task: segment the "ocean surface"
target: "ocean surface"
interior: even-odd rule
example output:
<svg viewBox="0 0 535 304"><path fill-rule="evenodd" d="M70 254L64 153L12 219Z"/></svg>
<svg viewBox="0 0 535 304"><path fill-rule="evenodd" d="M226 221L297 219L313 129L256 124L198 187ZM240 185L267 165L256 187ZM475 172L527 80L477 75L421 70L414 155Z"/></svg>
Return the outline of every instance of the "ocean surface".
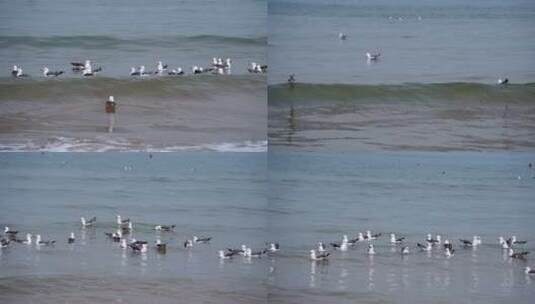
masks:
<svg viewBox="0 0 535 304"><path fill-rule="evenodd" d="M94 2L62 0L54 1L36 0L18 1L0 1L0 62L5 76L9 76L12 65L20 65L26 73L39 77L41 68L46 65L52 70L65 70L67 77L81 77L70 72L70 62L90 59L95 65L103 67L102 75L109 77L129 76L130 66L146 65L147 70L154 70L159 59L171 68L181 66L190 73L192 65L209 66L213 57L233 58L233 74L245 74L250 61L265 62L267 37L266 28L266 2L253 0L201 1L184 0L180 1L165 0L149 4L145 1L98 1Z"/></svg>
<svg viewBox="0 0 535 304"><path fill-rule="evenodd" d="M268 259L250 260L238 258L220 263L216 251L229 247L234 248L244 244L256 249L263 248L268 240L266 220L270 211L266 206L266 153L251 153L184 152L180 153L156 153L150 157L149 153L0 153L0 227L8 226L22 234L29 232L35 234L40 233L45 240L55 239L58 243L52 247L16 244L0 249L0 303L164 303L265 303L266 289L262 283L268 270ZM117 226L115 220L117 213L132 220L134 225L133 238L149 241L150 247L146 254L135 254L130 250L124 251L105 237L104 232L114 232ZM196 245L190 251L183 248L184 241L193 235L214 237L210 244ZM80 229L80 216L97 218L96 228ZM156 253L154 243L157 237L168 244L167 254ZM154 225L176 225L175 232L155 232ZM72 230L77 238L75 244L67 244L67 237Z"/></svg>
<svg viewBox="0 0 535 304"><path fill-rule="evenodd" d="M502 86L491 84L469 83L409 84L392 85L327 84L296 83L293 88L286 85L272 85L269 89L269 140L270 150L301 151L375 151L379 150L400 151L533 151L535 147L535 85L531 83Z"/></svg>
<svg viewBox="0 0 535 304"><path fill-rule="evenodd" d="M267 38L266 25L266 2L247 0L209 1L160 1L148 5L146 1L92 1L0 1L0 80L0 151L181 151L185 150L236 151L266 151L266 76L249 74L247 68L250 62L266 63ZM147 71L154 71L159 60L173 69L181 66L187 75L178 77L160 76L130 77L130 67L146 66ZM232 66L227 75L191 75L191 66L210 67L213 57L232 58ZM104 70L91 79L71 70L70 62L82 62L87 59ZM112 94L118 104L115 133L107 134L108 118L104 111L104 102ZM45 66L66 72L56 78L45 78L40 70ZM19 65L30 78L12 79L11 74L12 65Z"/></svg>
<svg viewBox="0 0 535 304"><path fill-rule="evenodd" d="M535 161L533 153L513 153L376 151L343 153L337 152L270 152L268 153L269 175L269 234L271 238L279 240L283 249L273 262L274 271L268 275L269 299L275 303L531 303L535 293L535 278L524 274L524 267L534 265L533 252L535 248L535 207L533 203L535 178L535 170L527 165ZM374 242L376 255L371 257L367 255L367 241L345 252L330 250L331 255L328 263L312 262L308 259L308 250L316 248L318 242L340 242L344 233L352 238L367 230L384 235ZM516 249L531 251L526 261L512 260L502 251L497 238L502 235L514 235L529 243ZM446 259L443 250L436 248L429 254L417 250L416 243L425 241L427 233L438 234L454 243L455 255ZM408 256L400 256L400 246L393 246L388 242L390 232L406 238L404 245L411 247ZM460 247L458 238L471 239L473 235L481 235L483 244L475 249Z"/></svg>
<svg viewBox="0 0 535 304"><path fill-rule="evenodd" d="M471 82L484 83L495 83L499 77L507 77L514 83L535 82L535 2L528 0L513 0L509 1L487 0L464 1L460 0L429 1L425 0L374 1L329 0L273 0L268 3L269 62L270 66L269 84L285 82L289 74L295 74L297 82L312 83L379 84ZM382 53L378 62L368 62L365 55L366 51ZM339 33L347 34L347 39L342 41L338 37Z"/></svg>

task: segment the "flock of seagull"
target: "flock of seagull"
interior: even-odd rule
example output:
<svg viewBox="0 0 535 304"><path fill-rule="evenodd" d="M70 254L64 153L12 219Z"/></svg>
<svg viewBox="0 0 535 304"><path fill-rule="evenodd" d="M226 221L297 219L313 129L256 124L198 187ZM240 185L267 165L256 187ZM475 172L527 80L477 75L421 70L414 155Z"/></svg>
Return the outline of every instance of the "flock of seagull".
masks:
<svg viewBox="0 0 535 304"><path fill-rule="evenodd" d="M353 239L349 239L347 235L343 235L341 242L332 242L329 244L334 250L345 251L361 242L368 242L367 255L376 255L374 246L372 242L382 236L382 233L372 234L369 230L364 234L359 232L357 237ZM445 256L449 258L453 256L455 252L452 241L447 239L442 242L441 235L436 235L434 239L431 234L427 234L425 242L415 244L418 251L430 252L437 248L442 248ZM516 251L517 246L524 245L528 242L524 240L518 240L514 235L506 239L502 236L499 237L498 242L503 250L506 250L507 255L512 259L526 260L529 251ZM328 248L323 242L319 242L316 249L310 249L310 260L315 261L327 261L330 255ZM400 245L400 254L407 255L410 253L410 247L405 244L405 237L398 237L393 232L390 236L390 243L395 246ZM475 248L482 244L482 240L480 236L476 235L471 240L467 239L459 239L459 243L462 248ZM528 266L525 269L525 273L529 275L535 274L535 270Z"/></svg>
<svg viewBox="0 0 535 304"><path fill-rule="evenodd" d="M162 61L157 61L156 70L148 72L143 64L138 67L131 67L129 76L140 76L140 77L153 75L158 76L176 76L185 75L185 73L181 66L174 69L168 69L168 65L163 63ZM229 58L225 59L213 57L210 67L204 67L196 65L192 66L191 71L192 75L208 73L224 75L230 74L232 64L232 60ZM70 64L73 72L81 73L82 76L89 77L94 76L103 70L101 66L94 66L89 59L84 62L71 62ZM262 74L267 72L267 65L262 65L252 61L248 67L248 73L258 73ZM43 77L57 77L66 73L62 70L54 71L50 70L47 66L41 69ZM11 74L14 78L27 78L31 76L24 73L22 67L18 65L14 65Z"/></svg>
<svg viewBox="0 0 535 304"><path fill-rule="evenodd" d="M359 232L355 238L349 239L347 235L343 235L341 242L332 242L327 245L322 242L317 242L317 248L309 250L309 259L314 262L327 261L332 254L327 251L329 247L336 251L346 251L360 243L367 242L367 255L375 255L376 253L373 242L381 237L382 233L373 234L369 229L366 233ZM146 253L149 249L149 242L145 240L138 240L129 236L133 230L133 222L129 219L122 219L120 215L116 215L117 228L116 232L105 232L106 236L125 250L130 248L135 253ZM218 257L223 260L241 256L248 258L259 258L264 255L276 253L281 249L279 243L265 243L266 247L255 251L246 245L242 245L238 248L227 248L223 250L218 250ZM18 231L14 231L6 226L4 230L4 237L0 241L0 248L8 247L12 243L16 243L30 245L34 243L37 246L52 246L56 245L56 240L43 240L40 234L36 235L34 242L31 234L27 232L25 240L17 238ZM417 250L423 252L430 252L437 249L442 250L447 258L454 256L455 251L452 240L447 239L442 241L441 235L436 235L434 239L431 234L427 234L425 242L415 244ZM528 251L517 250L518 246L526 245L527 241L517 239L514 235L506 239L501 235L498 240L501 247L511 259L527 260ZM390 244L394 246L400 246L400 255L408 255L411 251L410 246L406 245L405 237L398 237L393 232L390 236ZM202 237L195 236L184 241L183 246L186 250L197 244L208 244L213 237ZM459 245L463 248L476 248L482 244L481 236L476 235L471 239L459 239ZM82 229L95 227L97 222L96 216L88 220L81 216L81 225ZM158 236L155 242L154 247L158 253L165 254L167 250L167 244L162 242ZM173 232L176 225L156 225L153 230L163 232ZM75 233L71 232L67 240L68 245L76 242ZM535 274L535 270L528 266L524 269L526 274L531 275Z"/></svg>
<svg viewBox="0 0 535 304"><path fill-rule="evenodd" d="M133 237L129 237L133 233L134 226L131 219L123 219L119 214L116 217L117 230L113 232L104 232L105 236L114 243L119 243L119 247L125 250L130 249L134 252L139 253L146 253L149 249L149 242L145 240L138 240ZM11 230L7 225L4 230L4 236L0 241L0 248L4 248L9 247L13 243L28 245L45 246L53 246L57 243L56 240L44 240L39 233L35 237L35 242L32 233L26 233L25 238L21 239L18 238L19 231ZM231 258L235 255L240 255L247 258L260 257L265 254L279 251L279 243L266 243L267 247L254 252L251 248L244 245L237 249L229 248L225 249L218 252L220 259L227 259ZM209 244L213 237L206 237L192 236L192 238L184 241L183 246L186 249L191 248L197 244ZM81 229L90 229L95 227L97 223L97 217L88 218L80 217ZM167 253L167 243L163 243L158 236L154 244L154 247L158 253L163 254ZM153 230L161 232L173 232L177 225L155 225ZM71 244L75 243L76 239L75 233L71 232L67 239L67 243Z"/></svg>

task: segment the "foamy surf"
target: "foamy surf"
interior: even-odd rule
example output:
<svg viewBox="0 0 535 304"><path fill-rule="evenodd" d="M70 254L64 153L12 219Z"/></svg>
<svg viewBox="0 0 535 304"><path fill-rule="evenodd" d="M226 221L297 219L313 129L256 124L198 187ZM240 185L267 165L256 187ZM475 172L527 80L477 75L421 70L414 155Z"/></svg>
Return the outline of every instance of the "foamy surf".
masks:
<svg viewBox="0 0 535 304"><path fill-rule="evenodd" d="M233 142L211 143L195 145L181 145L158 147L151 145L141 145L127 140L98 138L94 140L92 139L79 139L64 137L55 137L50 139L44 144L38 144L32 141L28 141L24 143L13 143L0 145L0 152L167 152L196 151L230 152L253 153L258 153L267 152L268 143L267 140L253 141Z"/></svg>

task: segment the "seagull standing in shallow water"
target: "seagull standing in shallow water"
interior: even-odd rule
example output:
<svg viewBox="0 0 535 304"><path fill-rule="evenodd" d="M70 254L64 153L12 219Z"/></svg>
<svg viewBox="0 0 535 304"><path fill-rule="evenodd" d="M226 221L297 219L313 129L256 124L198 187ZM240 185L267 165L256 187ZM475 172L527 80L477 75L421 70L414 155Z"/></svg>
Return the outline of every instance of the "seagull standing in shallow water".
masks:
<svg viewBox="0 0 535 304"><path fill-rule="evenodd" d="M390 233L390 240L391 244L398 244L402 243L405 238L406 237L396 238L396 236L393 232L391 235Z"/></svg>
<svg viewBox="0 0 535 304"><path fill-rule="evenodd" d="M93 226L96 222L96 217L94 217L86 221L87 220L83 217L80 217L82 226L83 227Z"/></svg>
<svg viewBox="0 0 535 304"><path fill-rule="evenodd" d="M219 250L218 253L220 259L229 259L233 257L236 253L232 252L226 252L222 250Z"/></svg>
<svg viewBox="0 0 535 304"><path fill-rule="evenodd" d="M68 239L68 243L71 244L75 242L75 237L74 232L71 232L71 233Z"/></svg>
<svg viewBox="0 0 535 304"><path fill-rule="evenodd" d="M327 260L329 255L331 254L327 252L320 254L316 254L315 250L310 250L310 260L315 261L325 261Z"/></svg>
<svg viewBox="0 0 535 304"><path fill-rule="evenodd" d="M49 246L54 245L56 241L55 240L51 240L43 241L40 234L39 233L36 237L36 245L42 245Z"/></svg>
<svg viewBox="0 0 535 304"><path fill-rule="evenodd" d="M272 253L280 251L280 248L279 243L270 243L268 249L269 252Z"/></svg>
<svg viewBox="0 0 535 304"><path fill-rule="evenodd" d="M500 79L502 78L499 78L497 83L499 84L497 85L504 85L508 84L509 81L508 78Z"/></svg>
<svg viewBox="0 0 535 304"><path fill-rule="evenodd" d="M49 77L51 76L56 77L64 73L64 71L50 71L48 67L44 67L42 70L45 77Z"/></svg>
<svg viewBox="0 0 535 304"><path fill-rule="evenodd" d="M381 53L374 53L366 52L366 54L368 61L377 61L381 55Z"/></svg>

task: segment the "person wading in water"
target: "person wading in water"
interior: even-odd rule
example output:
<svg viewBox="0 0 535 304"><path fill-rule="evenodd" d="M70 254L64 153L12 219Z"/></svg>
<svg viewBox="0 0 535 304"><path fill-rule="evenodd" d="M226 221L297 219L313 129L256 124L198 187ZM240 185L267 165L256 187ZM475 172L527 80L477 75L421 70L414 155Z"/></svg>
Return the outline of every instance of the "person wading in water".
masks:
<svg viewBox="0 0 535 304"><path fill-rule="evenodd" d="M109 96L109 98L105 105L105 110L108 116L109 123L108 126L108 133L112 133L115 125L116 102L114 100L114 96Z"/></svg>

